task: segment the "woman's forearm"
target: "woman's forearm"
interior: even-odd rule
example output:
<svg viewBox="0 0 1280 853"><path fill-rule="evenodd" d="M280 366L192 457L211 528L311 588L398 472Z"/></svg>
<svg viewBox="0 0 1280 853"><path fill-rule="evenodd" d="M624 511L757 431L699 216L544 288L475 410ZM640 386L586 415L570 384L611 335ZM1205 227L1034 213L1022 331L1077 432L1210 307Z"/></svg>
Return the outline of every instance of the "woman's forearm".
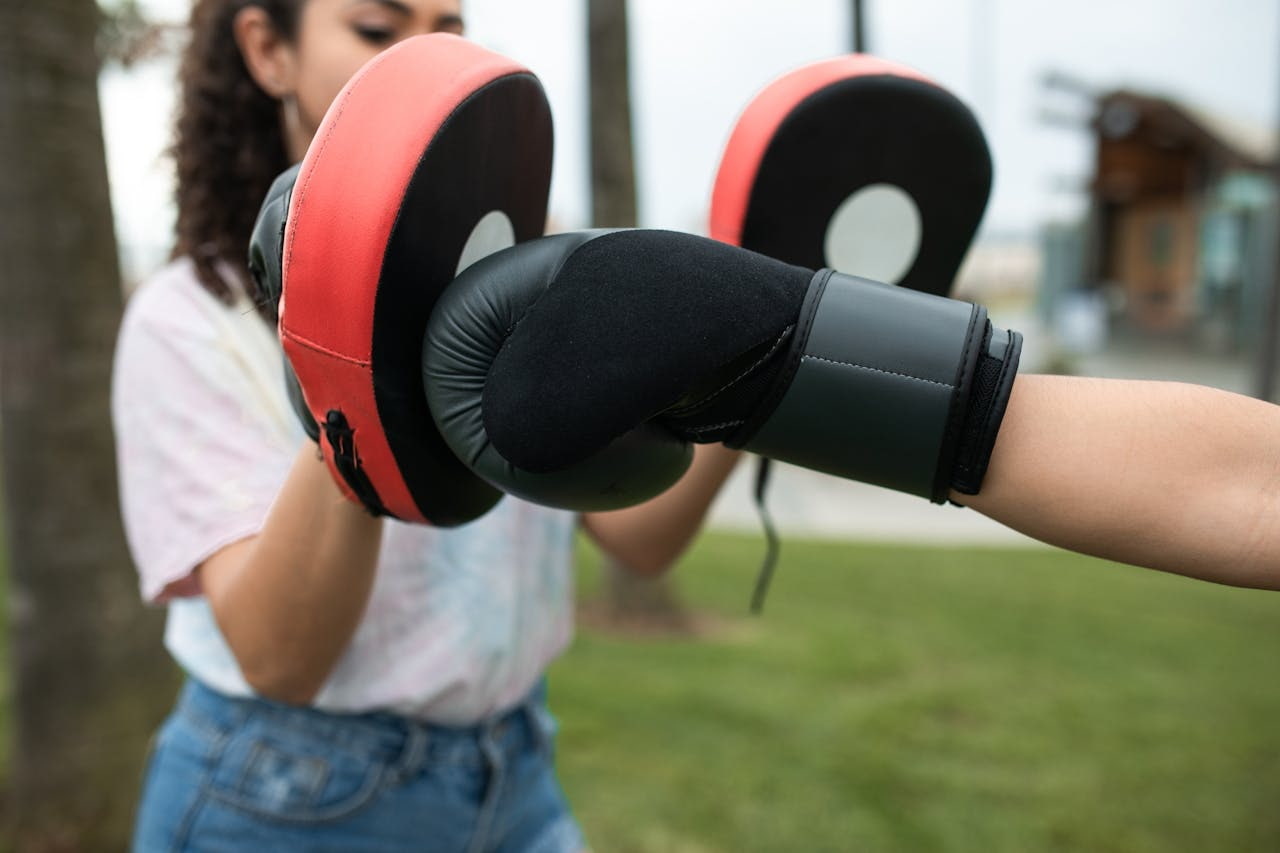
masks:
<svg viewBox="0 0 1280 853"><path fill-rule="evenodd" d="M1176 383L1027 375L1018 377L980 495L952 494L953 499L1044 542L1109 559L1234 585L1280 589L1280 407L1220 390Z"/></svg>
<svg viewBox="0 0 1280 853"><path fill-rule="evenodd" d="M645 574L657 574L668 568L686 548L700 528L711 503L738 461L741 452L718 445L696 445L694 460L689 470L675 485L659 496L639 505L616 511L589 513L583 516L584 528L607 554L631 570Z"/></svg>
<svg viewBox="0 0 1280 853"><path fill-rule="evenodd" d="M199 568L200 579L219 625L249 684L265 697L292 703L306 703L319 691L356 630L371 591L381 536L382 522L343 497L313 445L308 443L299 453L260 533L219 551Z"/></svg>

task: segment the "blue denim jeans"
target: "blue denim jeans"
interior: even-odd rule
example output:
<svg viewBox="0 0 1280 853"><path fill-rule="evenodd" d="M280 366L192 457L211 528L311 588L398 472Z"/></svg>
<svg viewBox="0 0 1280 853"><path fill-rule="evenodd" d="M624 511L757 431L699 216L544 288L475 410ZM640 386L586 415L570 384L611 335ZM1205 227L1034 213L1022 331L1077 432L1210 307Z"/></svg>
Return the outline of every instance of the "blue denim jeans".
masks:
<svg viewBox="0 0 1280 853"><path fill-rule="evenodd" d="M586 848L555 775L553 759L554 722L546 708L542 685L520 707L493 721L467 728L430 725L387 714L339 715L260 700L229 698L189 679L173 712L158 732L146 774L133 843L135 851L421 851L568 853Z"/></svg>

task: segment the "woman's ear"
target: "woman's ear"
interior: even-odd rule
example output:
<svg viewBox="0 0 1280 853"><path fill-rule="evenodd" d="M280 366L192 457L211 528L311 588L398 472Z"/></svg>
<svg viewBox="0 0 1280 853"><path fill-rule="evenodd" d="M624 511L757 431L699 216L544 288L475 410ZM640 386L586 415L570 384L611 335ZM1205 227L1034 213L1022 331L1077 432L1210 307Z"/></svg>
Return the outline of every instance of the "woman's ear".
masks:
<svg viewBox="0 0 1280 853"><path fill-rule="evenodd" d="M266 11L258 5L248 5L235 15L232 26L233 34L249 74L263 91L274 98L282 99L295 91L296 59L292 44L277 30Z"/></svg>

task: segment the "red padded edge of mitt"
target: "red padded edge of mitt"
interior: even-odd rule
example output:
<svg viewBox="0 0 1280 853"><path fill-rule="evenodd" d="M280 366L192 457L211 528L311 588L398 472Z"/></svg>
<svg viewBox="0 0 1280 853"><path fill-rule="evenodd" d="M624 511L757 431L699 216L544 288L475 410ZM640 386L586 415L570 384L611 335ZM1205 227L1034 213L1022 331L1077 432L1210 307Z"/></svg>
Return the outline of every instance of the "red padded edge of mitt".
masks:
<svg viewBox="0 0 1280 853"><path fill-rule="evenodd" d="M760 164L779 126L800 102L827 86L852 77L888 75L902 77L934 85L933 81L914 69L867 54L854 54L813 63L787 73L766 86L752 101L739 117L723 153L713 189L710 213L709 236L732 245L741 245L743 225Z"/></svg>
<svg viewBox="0 0 1280 853"><path fill-rule="evenodd" d="M523 66L454 35L436 34L409 39L379 54L352 77L328 110L303 161L291 200L283 252L283 281L279 334L314 417L323 425L327 411L338 403L355 432L360 465L374 474L381 503L397 518L426 522L410 494L385 436L375 400L371 360L374 310L384 254L401 205L402 195L389 189L406 187L427 145L453 111L477 89L504 76L529 73ZM354 498L338 471L328 442L321 440L322 453L344 492ZM324 387L333 399L317 400L306 389Z"/></svg>

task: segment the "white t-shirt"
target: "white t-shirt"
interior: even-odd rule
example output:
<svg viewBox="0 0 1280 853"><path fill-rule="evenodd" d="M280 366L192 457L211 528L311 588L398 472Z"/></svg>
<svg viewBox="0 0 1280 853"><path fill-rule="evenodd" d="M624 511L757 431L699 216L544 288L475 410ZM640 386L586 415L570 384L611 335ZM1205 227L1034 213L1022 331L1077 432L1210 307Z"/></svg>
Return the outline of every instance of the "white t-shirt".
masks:
<svg viewBox="0 0 1280 853"><path fill-rule="evenodd" d="M200 286L190 261L183 258L158 271L129 301L116 349L112 401L124 522L145 600L169 603L165 646L187 672L226 694L251 694L191 572L219 548L257 533L305 437L285 395L282 357L275 333L243 297L233 306L224 305ZM385 710L445 724L470 724L518 703L567 643L572 631L572 539L575 515L506 497L485 517L456 529L439 529L387 520L375 582L363 621L314 705L332 711Z"/></svg>

